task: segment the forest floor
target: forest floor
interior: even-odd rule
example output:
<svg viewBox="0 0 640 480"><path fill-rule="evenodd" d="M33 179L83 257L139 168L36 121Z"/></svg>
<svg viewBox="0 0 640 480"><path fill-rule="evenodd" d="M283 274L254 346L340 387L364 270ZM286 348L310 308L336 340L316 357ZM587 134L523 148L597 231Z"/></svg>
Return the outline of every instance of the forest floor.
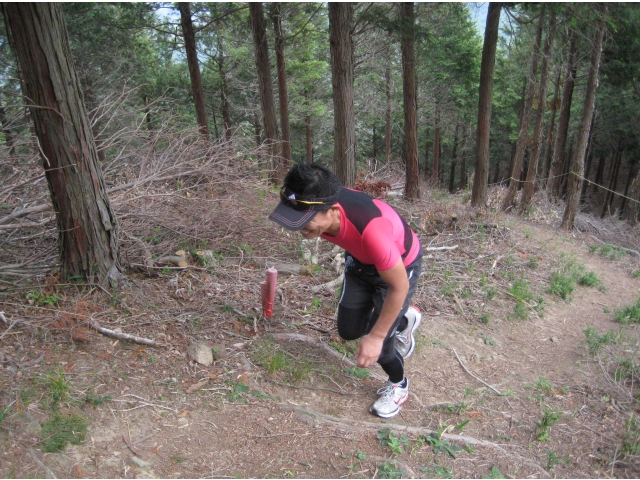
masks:
<svg viewBox="0 0 640 480"><path fill-rule="evenodd" d="M340 341L335 328L336 289L321 287L338 276L331 262L335 253L327 242L305 243L264 221L272 249L241 233L232 238L233 248L215 250L215 260L205 266L192 259L188 268L129 274L129 285L115 292L59 285L56 279L0 295L0 369L0 478L274 478L598 478L640 476L639 324L616 322L616 313L634 305L640 310L640 258L612 245L638 251L638 245L606 229L568 233L558 229L558 215L477 214L458 198L407 205L395 201L400 211L410 217L426 249L422 277L413 301L424 314L415 352L406 364L411 396L398 416L384 421L367 412L384 380L378 365L369 370L356 369L351 359L357 343ZM260 316L260 283L274 251L279 262L303 263L305 249L318 258L307 274L279 274L276 302L271 320ZM84 321L89 318L106 328L157 341L155 348L99 334ZM190 360L186 349L194 341L205 341L213 348L215 359L209 367ZM269 201L255 215L268 215ZM242 257L229 259L234 248Z"/></svg>

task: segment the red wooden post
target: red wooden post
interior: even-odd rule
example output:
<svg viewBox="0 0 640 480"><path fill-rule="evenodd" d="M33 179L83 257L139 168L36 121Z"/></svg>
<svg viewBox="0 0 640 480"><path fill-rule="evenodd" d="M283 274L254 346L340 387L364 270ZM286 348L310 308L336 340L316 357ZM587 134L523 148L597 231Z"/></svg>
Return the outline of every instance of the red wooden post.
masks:
<svg viewBox="0 0 640 480"><path fill-rule="evenodd" d="M271 318L272 314L276 288L277 278L277 270L274 268L269 268L267 271L267 278L266 282L261 282L262 303L263 309L263 315L267 318Z"/></svg>

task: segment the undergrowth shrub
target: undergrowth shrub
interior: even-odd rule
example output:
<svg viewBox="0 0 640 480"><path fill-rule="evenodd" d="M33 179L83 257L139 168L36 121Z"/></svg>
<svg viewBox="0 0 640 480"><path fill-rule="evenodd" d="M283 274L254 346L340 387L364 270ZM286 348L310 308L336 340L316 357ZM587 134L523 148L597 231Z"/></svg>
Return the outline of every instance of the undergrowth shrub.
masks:
<svg viewBox="0 0 640 480"><path fill-rule="evenodd" d="M65 449L68 443L79 444L84 440L88 425L87 421L81 416L74 413L67 415L63 415L55 411L51 416L42 426L42 435L44 439L42 443L44 452L57 452Z"/></svg>
<svg viewBox="0 0 640 480"><path fill-rule="evenodd" d="M616 311L615 316L616 320L620 323L626 324L635 323L640 323L640 297L634 304L626 307L620 310Z"/></svg>

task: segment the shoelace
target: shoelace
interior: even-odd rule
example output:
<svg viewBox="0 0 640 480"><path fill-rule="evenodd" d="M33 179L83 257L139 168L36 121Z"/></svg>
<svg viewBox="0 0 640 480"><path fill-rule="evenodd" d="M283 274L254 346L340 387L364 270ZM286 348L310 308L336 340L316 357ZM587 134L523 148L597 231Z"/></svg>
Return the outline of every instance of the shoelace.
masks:
<svg viewBox="0 0 640 480"><path fill-rule="evenodd" d="M386 386L381 388L377 391L377 394L382 396L389 397L393 397L394 393L394 387L391 383Z"/></svg>

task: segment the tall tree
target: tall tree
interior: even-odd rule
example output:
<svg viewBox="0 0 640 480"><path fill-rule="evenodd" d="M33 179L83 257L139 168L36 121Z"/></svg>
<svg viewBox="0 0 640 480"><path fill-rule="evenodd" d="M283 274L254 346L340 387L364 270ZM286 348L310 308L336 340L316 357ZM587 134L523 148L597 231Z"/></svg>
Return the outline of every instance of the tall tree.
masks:
<svg viewBox="0 0 640 480"><path fill-rule="evenodd" d="M500 16L502 3L490 2L488 10L482 56L479 92L476 146L475 175L472 190L471 205L477 207L482 207L486 204L489 166L489 145L491 121L491 115L493 92L493 83Z"/></svg>
<svg viewBox="0 0 640 480"><path fill-rule="evenodd" d="M330 2L328 6L332 80L334 115L334 171L344 186L353 187L355 183L355 122L354 99L354 48L352 35L353 23L353 3Z"/></svg>
<svg viewBox="0 0 640 480"><path fill-rule="evenodd" d="M606 19L608 7L606 3L599 3L596 8L599 17L593 42L593 50L587 83L582 117L576 140L576 146L574 150L568 182L568 197L561 227L571 230L574 228L577 211L579 203L584 172L584 163L592 117L594 109L603 39L606 26Z"/></svg>
<svg viewBox="0 0 640 480"><path fill-rule="evenodd" d="M543 177L543 188L545 188L548 179L553 149L553 141L554 137L556 113L558 108L561 73L561 65L559 64L557 68L557 74L555 82L554 92L550 108L549 123L548 123L546 139L546 146L543 164L541 173Z"/></svg>
<svg viewBox="0 0 640 480"><path fill-rule="evenodd" d="M185 44L185 48L191 83L191 87L200 135L207 140L209 139L209 129L200 70L197 52L196 43L189 2L179 2L178 5L181 17L181 25Z"/></svg>
<svg viewBox="0 0 640 480"><path fill-rule="evenodd" d="M281 141L277 123L272 86L272 81L269 58L264 13L261 2L250 2L249 6L255 51L255 55L265 133L268 146L271 165L270 180L275 184L280 184L284 178L285 171L281 153Z"/></svg>
<svg viewBox="0 0 640 480"><path fill-rule="evenodd" d="M431 182L434 187L438 187L440 172L440 163L441 141L441 109L440 102L436 98L435 104L433 148L433 155L431 175Z"/></svg>
<svg viewBox="0 0 640 480"><path fill-rule="evenodd" d="M526 177L519 209L521 215L531 201L535 190L539 159L542 146L542 136L548 84L548 77L551 53L553 47L556 25L556 15L553 7L550 7L550 13L549 24L543 52L541 71L538 93L538 103L536 113L536 120L534 128L533 145L528 165Z"/></svg>
<svg viewBox="0 0 640 480"><path fill-rule="evenodd" d="M401 35L401 42L403 73L404 124L404 156L406 177L405 188L405 197L410 200L414 200L420 198L419 183L418 152L417 139L417 107L416 98L417 94L414 45L415 37L415 15L413 2L404 2L400 5L402 26Z"/></svg>
<svg viewBox="0 0 640 480"><path fill-rule="evenodd" d="M570 41L561 103L558 124L549 174L549 179L547 183L547 194L553 198L558 198L560 187L562 180L561 176L567 140L571 110L571 106L577 70L577 63L576 59L577 51L577 46L576 33L572 31L570 34Z"/></svg>
<svg viewBox="0 0 640 480"><path fill-rule="evenodd" d="M543 28L545 4L541 4L541 10L538 17L538 26L531 57L531 66L527 84L526 96L519 129L515 152L511 164L511 176L508 189L502 202L501 207L501 211L507 211L514 203L520 181L520 176L522 168L529 130L531 113L535 94L536 77L538 69L538 64Z"/></svg>
<svg viewBox="0 0 640 480"><path fill-rule="evenodd" d="M273 3L270 14L273 22L275 41L276 64L277 68L280 120L282 132L282 155L285 169L288 170L292 160L292 155L291 138L289 116L289 103L287 87L287 80L285 66L284 43L285 42L282 27L282 9L280 3Z"/></svg>
<svg viewBox="0 0 640 480"><path fill-rule="evenodd" d="M118 269L118 225L106 192L90 123L84 106L78 78L73 63L60 3L3 3L2 8L11 45L19 63L23 92L27 99L39 145L46 177L57 218L59 237L59 252L62 279L82 278L90 282L105 283L110 280L117 281L123 278Z"/></svg>

